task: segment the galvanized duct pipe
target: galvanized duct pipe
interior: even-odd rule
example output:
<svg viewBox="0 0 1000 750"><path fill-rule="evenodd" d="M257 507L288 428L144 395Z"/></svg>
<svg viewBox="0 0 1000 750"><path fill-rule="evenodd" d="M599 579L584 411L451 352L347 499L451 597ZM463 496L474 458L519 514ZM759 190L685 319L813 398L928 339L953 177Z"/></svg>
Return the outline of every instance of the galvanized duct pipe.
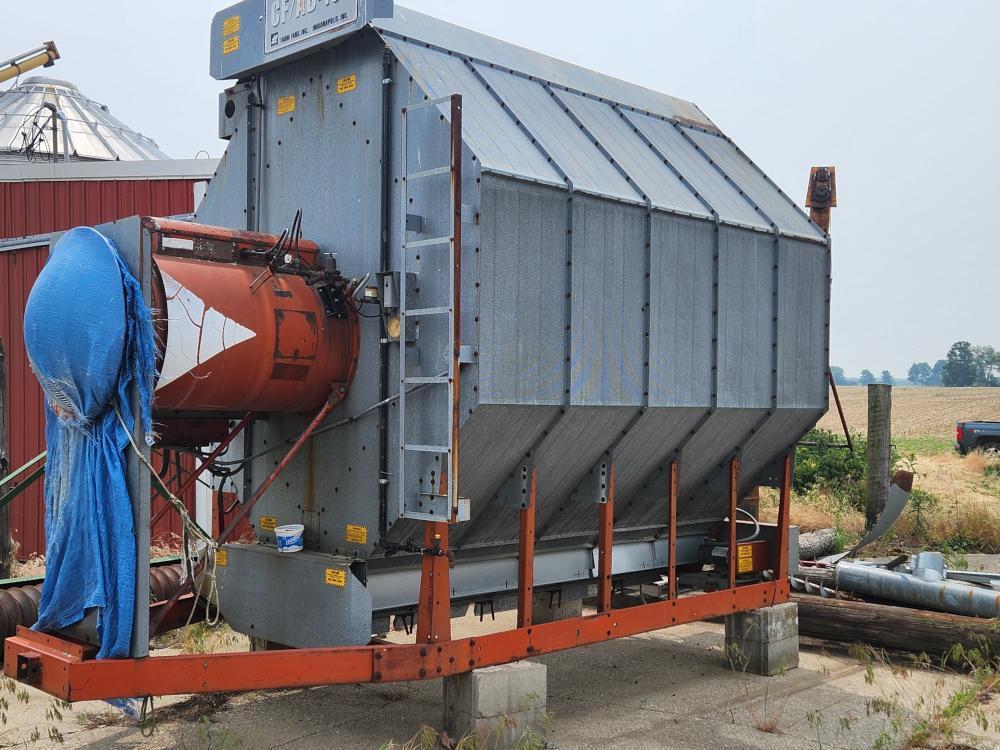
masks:
<svg viewBox="0 0 1000 750"><path fill-rule="evenodd" d="M37 621L39 604L41 593L41 585L33 584L0 589L0 643L8 637L15 635L18 626L30 627ZM150 594L152 602L166 600L180 587L181 564L156 566L150 569Z"/></svg>
<svg viewBox="0 0 1000 750"><path fill-rule="evenodd" d="M863 564L842 561L836 567L836 583L838 588L890 600L958 614L991 618L1000 616L1000 594L992 590L946 580L930 575L926 578ZM918 573L924 568L917 568Z"/></svg>

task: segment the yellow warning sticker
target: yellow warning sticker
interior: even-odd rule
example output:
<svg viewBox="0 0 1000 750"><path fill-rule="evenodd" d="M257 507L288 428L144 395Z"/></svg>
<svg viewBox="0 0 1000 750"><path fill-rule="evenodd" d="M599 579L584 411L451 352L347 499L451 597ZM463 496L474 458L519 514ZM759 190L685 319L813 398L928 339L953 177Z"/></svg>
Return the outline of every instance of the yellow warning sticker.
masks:
<svg viewBox="0 0 1000 750"><path fill-rule="evenodd" d="M291 94L279 98L277 102L277 115L283 115L295 111L295 95Z"/></svg>
<svg viewBox="0 0 1000 750"><path fill-rule="evenodd" d="M239 35L235 35L224 39L222 50L224 55L227 55L239 49Z"/></svg>
<svg viewBox="0 0 1000 750"><path fill-rule="evenodd" d="M259 522L260 529L264 531L274 531L278 523L277 518L272 516L261 516Z"/></svg>
<svg viewBox="0 0 1000 750"><path fill-rule="evenodd" d="M339 78L337 81L337 93L341 95L352 91L357 88L357 74L352 74L347 76Z"/></svg>
<svg viewBox="0 0 1000 750"><path fill-rule="evenodd" d="M748 545L739 545L737 555L737 573L745 573L752 572L753 568L753 549Z"/></svg>
<svg viewBox="0 0 1000 750"><path fill-rule="evenodd" d="M327 568L325 571L325 584L342 588L346 586L346 572L341 569L335 569Z"/></svg>
<svg viewBox="0 0 1000 750"><path fill-rule="evenodd" d="M345 528L345 541L354 544L367 544L367 527L353 524L347 524Z"/></svg>
<svg viewBox="0 0 1000 750"><path fill-rule="evenodd" d="M236 33L240 30L240 15L235 15L224 19L222 29L223 36L226 37Z"/></svg>
<svg viewBox="0 0 1000 750"><path fill-rule="evenodd" d="M228 551L223 549L219 549L216 554L216 565L223 567L227 566L228 562Z"/></svg>

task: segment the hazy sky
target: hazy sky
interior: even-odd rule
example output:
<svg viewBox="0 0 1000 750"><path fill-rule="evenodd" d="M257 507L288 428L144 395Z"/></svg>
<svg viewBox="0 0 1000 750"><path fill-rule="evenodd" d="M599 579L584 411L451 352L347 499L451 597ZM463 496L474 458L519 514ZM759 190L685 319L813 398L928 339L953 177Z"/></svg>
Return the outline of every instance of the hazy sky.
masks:
<svg viewBox="0 0 1000 750"><path fill-rule="evenodd" d="M552 0L410 0L401 4L536 50L694 102L795 199L802 201L811 164L837 165L839 206L833 214L834 260L832 361L853 374L865 368L903 376L911 362L941 358L958 338L1000 347L1000 251L995 220L1000 202L1000 70L1000 3L993 0L934 2L859 0L821 4L799 0L731 0L727 2ZM208 77L208 40L211 15L230 3L201 0L140 1L130 0L16 2L6 1L0 26L0 58L54 38L64 58L45 74L69 79L127 124L153 138L172 157L192 157L202 149L219 156L225 144L217 139L217 93L224 85Z"/></svg>

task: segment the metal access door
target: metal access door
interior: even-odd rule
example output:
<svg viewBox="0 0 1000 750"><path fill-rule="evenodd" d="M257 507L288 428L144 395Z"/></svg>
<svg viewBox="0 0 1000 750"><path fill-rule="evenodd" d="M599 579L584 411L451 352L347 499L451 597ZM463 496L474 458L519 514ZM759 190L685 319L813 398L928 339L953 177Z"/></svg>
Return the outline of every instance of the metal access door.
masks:
<svg viewBox="0 0 1000 750"><path fill-rule="evenodd" d="M402 111L401 255L399 281L400 317L398 427L399 456L397 516L447 523L457 509L461 260L461 95L455 95L406 106Z"/></svg>

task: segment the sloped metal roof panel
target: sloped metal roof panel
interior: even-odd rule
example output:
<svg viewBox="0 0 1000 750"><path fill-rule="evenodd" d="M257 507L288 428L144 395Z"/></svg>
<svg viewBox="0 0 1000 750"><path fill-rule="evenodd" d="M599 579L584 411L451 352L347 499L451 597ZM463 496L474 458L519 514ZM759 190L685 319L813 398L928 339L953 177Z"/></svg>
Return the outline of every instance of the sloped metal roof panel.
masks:
<svg viewBox="0 0 1000 750"><path fill-rule="evenodd" d="M684 131L727 176L771 219L783 233L819 240L823 240L823 234L793 202L789 199L738 149L727 138L696 128L684 127Z"/></svg>
<svg viewBox="0 0 1000 750"><path fill-rule="evenodd" d="M629 120L671 163L674 167L712 207L723 221L768 230L770 225L745 197L740 195L737 188L731 183L697 151L672 122L627 110L625 114Z"/></svg>
<svg viewBox="0 0 1000 750"><path fill-rule="evenodd" d="M397 5L393 18L377 19L372 22L373 27L385 32L432 45L563 86L626 105L695 123L708 128L715 127L709 118L694 104L514 45L434 18Z"/></svg>
<svg viewBox="0 0 1000 750"><path fill-rule="evenodd" d="M592 193L635 202L641 202L640 192L631 186L566 113L563 108L541 83L507 73L495 68L477 64L477 68L488 83L498 94L507 107L567 175L576 189Z"/></svg>
<svg viewBox="0 0 1000 750"><path fill-rule="evenodd" d="M575 190L641 205L647 198L655 209L706 218L715 210L721 222L769 232L774 224L782 234L822 242L825 236L791 200L693 105L397 6L395 17L372 23L414 79L430 96L441 97L456 93L464 95L465 140L481 161L483 170L553 185L571 181Z"/></svg>
<svg viewBox="0 0 1000 750"><path fill-rule="evenodd" d="M388 37L387 43L397 57L404 61L410 74L423 90L432 98L442 98L458 92L463 93L463 136L481 161L500 173L521 176L537 181L562 185L563 181L537 148L504 111L499 103L481 84L474 73L460 57L444 53L419 44Z"/></svg>
<svg viewBox="0 0 1000 750"><path fill-rule="evenodd" d="M610 104L580 95L566 92L561 94L561 99L586 129L598 140L600 144L649 199L654 207L678 211L705 217L711 216L706 208L676 174L664 165L634 131L633 127Z"/></svg>

